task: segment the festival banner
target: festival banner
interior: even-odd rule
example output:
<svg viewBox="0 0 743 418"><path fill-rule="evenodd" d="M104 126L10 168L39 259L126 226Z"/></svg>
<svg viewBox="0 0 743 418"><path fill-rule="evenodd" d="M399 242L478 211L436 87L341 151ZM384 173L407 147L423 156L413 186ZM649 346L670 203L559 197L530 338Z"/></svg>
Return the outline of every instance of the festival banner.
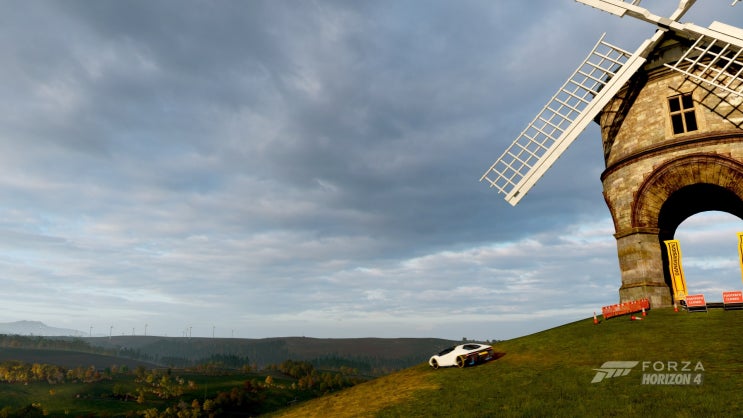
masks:
<svg viewBox="0 0 743 418"><path fill-rule="evenodd" d="M742 275L743 273L743 232L739 232L740 233L737 233L738 238L738 242L739 262L741 267ZM743 281L743 276L742 279Z"/></svg>
<svg viewBox="0 0 743 418"><path fill-rule="evenodd" d="M681 261L681 255L680 244L678 240L666 240L665 243L667 249L669 264L669 268L675 301L685 300L687 293L686 281L684 276Z"/></svg>

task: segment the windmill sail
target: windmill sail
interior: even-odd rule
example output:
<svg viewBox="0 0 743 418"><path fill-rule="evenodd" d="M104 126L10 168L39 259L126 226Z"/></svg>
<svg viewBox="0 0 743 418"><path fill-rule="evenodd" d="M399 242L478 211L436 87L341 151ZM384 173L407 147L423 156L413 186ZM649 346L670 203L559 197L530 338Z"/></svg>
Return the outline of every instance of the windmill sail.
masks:
<svg viewBox="0 0 743 418"><path fill-rule="evenodd" d="M677 21L692 7L696 0L679 0L679 4L677 8L669 18L665 18L654 14L644 8L639 6L640 0L634 0L631 3L623 0L576 0L576 1L621 17L627 15L649 22L663 26L671 23Z"/></svg>
<svg viewBox="0 0 743 418"><path fill-rule="evenodd" d="M633 55L628 52L605 42L602 36L586 59L527 127L485 173L479 181L485 180L500 193L505 194L505 199L512 205L516 205L541 177L630 78L645 62L645 56L660 39L662 32L658 31L653 37L645 41Z"/></svg>
<svg viewBox="0 0 743 418"><path fill-rule="evenodd" d="M666 66L687 76L697 82L704 83L739 96L743 96L743 58L740 53L743 48L743 31L735 27L715 22L707 28L701 27L691 23L683 23L677 22L697 0L681 0L677 9L669 19L651 13L647 10L637 5L634 0L631 4L621 0L576 0L576 1L621 17L628 15L657 25L662 28L671 30L696 41L676 63ZM738 2L734 0L733 5Z"/></svg>
<svg viewBox="0 0 743 418"><path fill-rule="evenodd" d="M677 62L665 66L681 73L699 83L703 83L730 93L743 97L743 34L741 30L715 21L708 30L690 25L689 32L697 34L702 32L691 47L685 51Z"/></svg>
<svg viewBox="0 0 743 418"><path fill-rule="evenodd" d="M675 64L666 66L699 83L704 83L732 94L743 97L743 30L716 22L708 28L678 21L697 0L680 0L677 8L669 18L656 15L639 5L640 0L576 0L576 1L621 17L629 16L655 24L659 29L632 54L604 42L602 37L585 60L536 117L485 173L479 181L485 180L500 193L505 194L505 199L512 205L516 205L567 148L645 62L646 57L660 41L666 31L671 31L695 42Z"/></svg>

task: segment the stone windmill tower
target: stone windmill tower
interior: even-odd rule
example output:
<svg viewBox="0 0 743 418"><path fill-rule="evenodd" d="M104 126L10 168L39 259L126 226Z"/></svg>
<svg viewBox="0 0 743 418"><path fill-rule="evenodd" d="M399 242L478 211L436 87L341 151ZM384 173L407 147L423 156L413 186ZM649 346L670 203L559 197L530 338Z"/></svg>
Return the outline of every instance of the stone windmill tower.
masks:
<svg viewBox="0 0 743 418"><path fill-rule="evenodd" d="M605 198L614 222L622 284L619 292L621 301L647 297L655 307L671 305L670 278L663 241L671 239L680 223L696 213L711 210L725 211L743 219L743 30L717 22L706 28L679 21L696 1L683 0L669 18L658 16L639 6L640 0L576 0L620 17L630 16L656 25L657 31L632 53L605 42L602 37L585 60L542 110L481 178L501 193L510 204L515 205L587 126L592 120L600 123L606 168L601 177Z"/></svg>

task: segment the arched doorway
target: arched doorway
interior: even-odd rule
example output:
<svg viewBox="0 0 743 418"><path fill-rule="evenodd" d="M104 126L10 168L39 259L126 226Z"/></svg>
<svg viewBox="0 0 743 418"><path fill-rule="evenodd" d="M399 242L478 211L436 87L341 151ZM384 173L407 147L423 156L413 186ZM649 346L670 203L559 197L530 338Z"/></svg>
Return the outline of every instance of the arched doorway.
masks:
<svg viewBox="0 0 743 418"><path fill-rule="evenodd" d="M740 265L738 261L738 245L737 232L743 232L743 219L726 212L716 211L707 211L690 216L679 225L673 238L680 242L682 253L682 262L688 287L690 293L704 293L709 301L720 301L722 291L743 290L743 284Z"/></svg>
<svg viewBox="0 0 743 418"><path fill-rule="evenodd" d="M662 256L664 281L672 290L668 261L668 255L663 242L667 240L676 239L681 243L682 257L687 285L691 293L703 293L707 290L721 295L719 287L712 286L710 281L699 282L694 280L690 281L689 271L686 267L694 267L693 262L702 261L695 258L694 253L687 253L687 246L695 245L697 240L692 238L695 234L691 232L691 237L686 239L686 245L677 234L679 226L694 215L701 214L703 219L708 217L715 213L727 213L732 218L737 218L741 223L739 231L743 231L743 200L729 189L714 184L704 183L698 183L683 187L672 193L662 205L658 215L659 242ZM737 263L737 236L732 231L728 237L733 254L729 260ZM728 290L740 289L742 286L737 286ZM711 295L712 300L716 300L715 296ZM699 251L699 256L703 257ZM688 265L691 260L692 264Z"/></svg>
<svg viewBox="0 0 743 418"><path fill-rule="evenodd" d="M684 220L696 214L709 211L722 211L743 219L743 164L728 156L712 153L695 153L667 160L653 167L653 171L649 172L632 195L630 217L615 204L610 204L615 224L620 267L622 274L622 286L620 290L620 300L625 301L648 297L653 306L668 306L673 303L666 250L663 241L673 239L677 229ZM625 199L631 195L616 193L605 185L605 196L615 195ZM620 198L606 202L623 202ZM610 179L607 183L615 184Z"/></svg>

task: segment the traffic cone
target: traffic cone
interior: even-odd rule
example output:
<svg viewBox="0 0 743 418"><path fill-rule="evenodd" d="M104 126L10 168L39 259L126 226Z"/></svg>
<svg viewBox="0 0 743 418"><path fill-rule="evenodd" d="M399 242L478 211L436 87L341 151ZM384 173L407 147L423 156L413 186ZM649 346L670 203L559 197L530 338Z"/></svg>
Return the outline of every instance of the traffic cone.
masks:
<svg viewBox="0 0 743 418"><path fill-rule="evenodd" d="M642 309L642 316L645 317L647 315L644 306Z"/></svg>
<svg viewBox="0 0 743 418"><path fill-rule="evenodd" d="M634 315L633 315L630 317L631 321L636 321L643 320L643 318L642 317L638 317Z"/></svg>
<svg viewBox="0 0 743 418"><path fill-rule="evenodd" d="M674 303L674 312L678 312L678 308L676 303Z"/></svg>
<svg viewBox="0 0 743 418"><path fill-rule="evenodd" d="M596 314L594 311L593 320L594 325L599 324L599 322L597 318Z"/></svg>

